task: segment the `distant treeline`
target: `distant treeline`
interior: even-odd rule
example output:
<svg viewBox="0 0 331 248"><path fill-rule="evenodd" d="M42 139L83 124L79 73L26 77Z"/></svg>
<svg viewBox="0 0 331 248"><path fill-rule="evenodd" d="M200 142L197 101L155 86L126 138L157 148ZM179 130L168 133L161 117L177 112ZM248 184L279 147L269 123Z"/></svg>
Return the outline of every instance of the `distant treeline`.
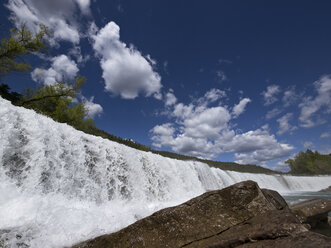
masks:
<svg viewBox="0 0 331 248"><path fill-rule="evenodd" d="M320 153L316 151L314 152L308 149L307 150L306 152L300 152L296 154L294 159L290 159L285 162L289 165L291 169L290 174L297 175L322 175L331 174L331 153L326 155Z"/></svg>

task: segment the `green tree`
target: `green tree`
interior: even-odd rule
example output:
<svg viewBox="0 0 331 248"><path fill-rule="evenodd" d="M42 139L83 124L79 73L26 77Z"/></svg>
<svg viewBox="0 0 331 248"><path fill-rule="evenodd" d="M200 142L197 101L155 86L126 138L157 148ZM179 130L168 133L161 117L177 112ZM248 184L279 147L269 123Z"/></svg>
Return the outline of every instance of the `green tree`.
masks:
<svg viewBox="0 0 331 248"><path fill-rule="evenodd" d="M308 149L307 148L306 152L300 152L296 154L294 159L290 159L284 162L288 164L291 169L290 173L293 174L331 174L331 154L327 155L321 154L320 153L316 151L314 152Z"/></svg>
<svg viewBox="0 0 331 248"><path fill-rule="evenodd" d="M48 116L57 121L62 123L66 123L78 129L82 130L95 125L92 119L87 118L88 112L83 102L77 102L77 96L80 88L85 81L85 77L80 76L76 78L74 83L66 82L61 82L55 83L51 85L47 85L36 90L28 90L23 94L23 98L19 105L28 108L33 109L37 112Z"/></svg>
<svg viewBox="0 0 331 248"><path fill-rule="evenodd" d="M10 92L10 87L6 84L0 84L0 95L1 97L10 101L14 104L15 104L19 103L22 97L22 95L16 92Z"/></svg>
<svg viewBox="0 0 331 248"><path fill-rule="evenodd" d="M47 50L47 47L43 39L45 36L50 34L50 32L45 25L40 25L40 31L33 35L24 25L20 28L12 28L10 31L10 36L7 38L2 38L0 45L0 79L6 76L8 72L15 71L23 72L31 70L31 65L25 62L23 56L31 53L38 52L43 52Z"/></svg>

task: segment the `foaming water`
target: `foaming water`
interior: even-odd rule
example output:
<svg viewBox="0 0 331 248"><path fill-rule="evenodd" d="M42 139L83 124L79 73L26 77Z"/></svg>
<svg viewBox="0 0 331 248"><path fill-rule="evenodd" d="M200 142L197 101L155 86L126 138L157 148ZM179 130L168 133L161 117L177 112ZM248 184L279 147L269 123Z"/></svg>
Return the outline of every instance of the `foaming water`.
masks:
<svg viewBox="0 0 331 248"><path fill-rule="evenodd" d="M60 124L33 111L13 106L7 101L0 98L0 244L10 247L64 247L100 235L116 231L162 208L179 204L208 190L220 189L237 182L250 179L258 182L260 187L272 189L282 192L301 191L315 191L328 187L331 181L331 177L308 177L276 176L225 171L209 167L201 162L175 160L147 152L139 151L114 142L80 132L65 124Z"/></svg>

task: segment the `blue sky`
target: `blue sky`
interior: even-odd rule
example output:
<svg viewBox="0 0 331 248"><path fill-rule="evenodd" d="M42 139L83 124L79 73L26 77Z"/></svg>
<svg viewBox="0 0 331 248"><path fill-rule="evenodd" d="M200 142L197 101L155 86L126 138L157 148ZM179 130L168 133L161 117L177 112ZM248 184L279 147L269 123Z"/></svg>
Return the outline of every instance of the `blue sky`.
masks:
<svg viewBox="0 0 331 248"><path fill-rule="evenodd" d="M23 23L33 32L37 31L39 22L47 25L54 33L48 40L50 48L47 54L30 55L27 59L34 66L30 73L14 73L2 81L15 90L20 91L27 87L40 86L62 80L70 80L80 74L87 78L78 100L85 102L98 127L112 134L163 150L223 161L259 164L273 169L287 170L284 161L299 151L309 148L324 153L331 153L331 51L330 47L331 41L331 3L327 1L259 1L151 1L43 0L10 0L3 3L0 14L1 35L5 36L9 27Z"/></svg>

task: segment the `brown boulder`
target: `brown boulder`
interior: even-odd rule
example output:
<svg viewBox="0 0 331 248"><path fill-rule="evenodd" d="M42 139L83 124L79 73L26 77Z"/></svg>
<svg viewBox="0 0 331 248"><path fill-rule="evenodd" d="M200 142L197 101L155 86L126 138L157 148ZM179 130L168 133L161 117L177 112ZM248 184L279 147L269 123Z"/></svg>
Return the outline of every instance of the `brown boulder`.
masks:
<svg viewBox="0 0 331 248"><path fill-rule="evenodd" d="M323 199L317 198L314 199L312 199L292 205L291 208L292 212L299 218L302 223L306 223L310 225L312 228L322 223L327 224L328 222L328 214L331 210L331 201Z"/></svg>
<svg viewBox="0 0 331 248"><path fill-rule="evenodd" d="M325 245L331 244L331 239L318 234L311 234L290 211L282 197L277 192L268 190L261 190L254 181L245 181L221 190L208 192L204 194L178 206L161 210L115 233L98 237L74 246L82 248L90 247L97 248L127 248L131 247L140 248L171 247L169 248L184 247L188 248L199 247L293 247L301 240L306 240L301 247L312 247L307 245L310 241L319 244L314 247L329 247ZM288 239L285 243L293 246L275 246L275 241Z"/></svg>

